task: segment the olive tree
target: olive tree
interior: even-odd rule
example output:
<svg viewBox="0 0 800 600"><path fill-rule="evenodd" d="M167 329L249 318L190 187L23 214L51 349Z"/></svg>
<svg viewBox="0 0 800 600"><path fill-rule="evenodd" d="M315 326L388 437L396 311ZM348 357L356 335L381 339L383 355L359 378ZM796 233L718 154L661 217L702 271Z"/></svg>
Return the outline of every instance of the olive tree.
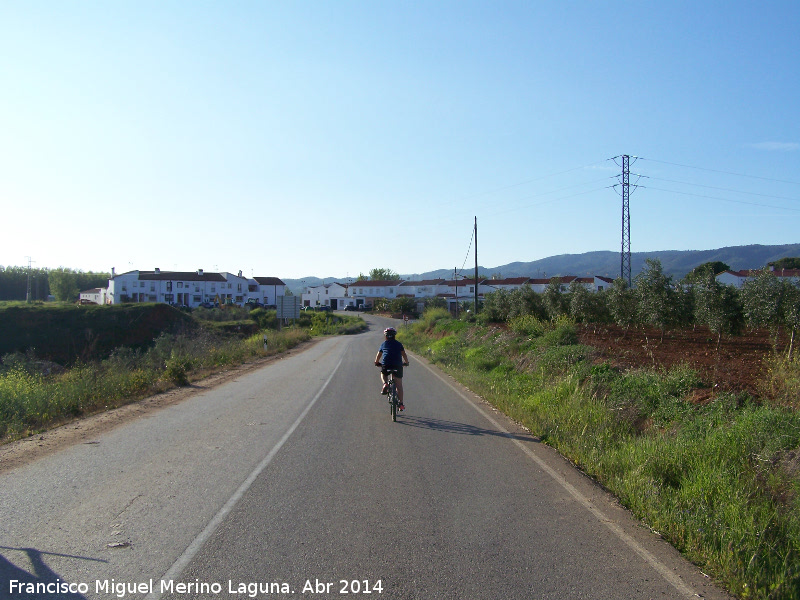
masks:
<svg viewBox="0 0 800 600"><path fill-rule="evenodd" d="M550 280L543 295L543 301L545 310L547 315L551 320L555 320L560 316L567 314L568 310L567 300L562 291L562 283L560 278L555 277Z"/></svg>
<svg viewBox="0 0 800 600"><path fill-rule="evenodd" d="M717 334L717 350L718 352L722 334L730 334L737 333L741 328L743 321L743 312L738 291L733 287L719 283L713 270L707 269L699 278L694 287L695 308L694 308L695 320L700 324L706 325L712 333Z"/></svg>
<svg viewBox="0 0 800 600"><path fill-rule="evenodd" d="M639 316L643 322L661 329L662 337L666 329L678 322L678 305L679 297L672 284L672 277L664 273L661 263L658 259L646 259L645 269L636 276L635 294L637 301Z"/></svg>
<svg viewBox="0 0 800 600"><path fill-rule="evenodd" d="M569 310L570 316L577 322L588 322L592 320L592 293L582 284L575 278L570 284L568 292Z"/></svg>
<svg viewBox="0 0 800 600"><path fill-rule="evenodd" d="M532 315L539 319L545 319L547 314L542 296L533 290L530 285L526 284L520 288L513 290L509 295L509 300L508 304L509 308L508 314L508 318L511 318L524 315Z"/></svg>
<svg viewBox="0 0 800 600"><path fill-rule="evenodd" d="M616 324L626 329L637 322L637 304L636 297L632 289L628 286L627 281L623 278L619 277L614 280L611 287L605 293L605 298L608 310L612 318Z"/></svg>
<svg viewBox="0 0 800 600"><path fill-rule="evenodd" d="M755 277L745 282L741 294L744 313L748 326L753 329L764 327L769 329L773 339L773 346L777 348L778 338L783 313L784 287L770 269L766 268L759 271Z"/></svg>

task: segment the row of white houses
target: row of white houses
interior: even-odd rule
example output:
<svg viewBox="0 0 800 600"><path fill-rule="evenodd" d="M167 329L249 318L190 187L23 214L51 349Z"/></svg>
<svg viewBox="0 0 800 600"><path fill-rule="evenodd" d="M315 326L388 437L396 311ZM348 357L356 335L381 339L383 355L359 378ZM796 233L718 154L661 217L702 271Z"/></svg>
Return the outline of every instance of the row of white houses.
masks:
<svg viewBox="0 0 800 600"><path fill-rule="evenodd" d="M162 271L157 267L154 271L134 271L118 274L113 269L107 288L99 288L83 291L80 296L81 302L101 304L116 304L128 302L154 302L195 308L204 303L217 303L243 305L249 301L270 305L277 305L277 297L285 295L286 284L278 277L244 277L240 270L237 275L229 272L206 272L202 269L192 272Z"/></svg>
<svg viewBox="0 0 800 600"><path fill-rule="evenodd" d="M96 304L116 304L126 302L161 302L179 306L196 307L204 303L223 303L240 305L255 301L268 306L277 304L277 298L286 294L286 284L277 277L244 277L240 270L237 275L229 272L206 272L202 269L192 272L162 271L157 268L152 271L133 271L117 274L113 270L107 288L96 288L80 292L81 302ZM399 279L384 281L361 280L350 283L334 282L306 288L302 294L302 306L309 307L325 306L335 310L342 310L349 306L355 308L372 305L377 299L413 298L420 299L439 297L445 299L451 307L458 302L474 300L476 283L474 279L449 280L439 279L412 281ZM503 279L485 279L477 281L478 297L482 301L486 294L500 290L512 291L528 284L534 292L543 293L553 279L520 277ZM612 285L613 279L602 276L585 277L565 276L559 278L563 292L575 281L594 292L601 291ZM720 283L740 288L759 273L755 270L728 271L716 275ZM773 270L776 277L785 278L800 285L800 270Z"/></svg>
<svg viewBox="0 0 800 600"><path fill-rule="evenodd" d="M422 300L426 298L439 297L445 299L450 307L459 302L475 300L475 279L451 280L433 279L421 281L396 280L386 281L362 280L347 284L335 282L307 288L302 296L302 305L308 307L326 306L339 311L349 306L357 308L366 305L371 305L378 299L413 298ZM537 278L519 277L504 279L485 279L477 281L479 301L483 300L486 294L500 290L512 291L526 285L538 293L543 293L554 278ZM559 278L562 291L566 291L575 280L592 292L602 291L613 285L613 279L602 276L584 277L564 276ZM755 270L742 270L738 271L725 271L717 275L717 281L740 289L746 281L756 277L759 271ZM787 270L773 270L776 277L789 279L800 286L800 270Z"/></svg>
<svg viewBox="0 0 800 600"><path fill-rule="evenodd" d="M334 310L342 310L349 306L356 308L373 305L377 299L387 299L406 298L423 300L427 298L443 297L450 307L460 302L474 300L476 288L476 279L449 280L439 279L418 281L396 280L381 281L361 280L349 284L336 282L309 287L302 293L302 305L308 307L327 306ZM520 277L505 279L485 279L477 281L478 300L483 300L486 294L500 290L510 291L528 285L536 292L544 292L552 279L541 279ZM560 278L562 291L566 290L573 281L577 281L591 291L601 291L612 284L612 279L600 276L588 277L565 276Z"/></svg>
<svg viewBox="0 0 800 600"><path fill-rule="evenodd" d="M746 270L732 271L728 270L720 273L716 276L718 282L738 288L742 288L747 281L755 278L761 271L757 270ZM792 282L796 285L800 284L800 270L796 269L774 269L774 267L769 267L774 275L781 280L787 280Z"/></svg>

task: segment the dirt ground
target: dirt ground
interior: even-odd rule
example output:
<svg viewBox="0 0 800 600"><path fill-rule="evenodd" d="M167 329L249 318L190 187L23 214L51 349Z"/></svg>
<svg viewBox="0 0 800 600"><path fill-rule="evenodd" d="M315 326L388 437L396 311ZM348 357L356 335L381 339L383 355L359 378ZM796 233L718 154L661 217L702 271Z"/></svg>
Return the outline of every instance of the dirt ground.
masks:
<svg viewBox="0 0 800 600"><path fill-rule="evenodd" d="M695 369L708 387L696 392L695 399L702 401L721 391L732 392L746 392L754 396L759 396L760 383L763 379L767 360L774 354L768 331L755 332L747 331L742 335L722 337L719 353L716 349L717 337L704 328L667 331L662 338L660 329L631 329L627 331L615 325L587 325L579 327L578 336L581 343L594 347L598 353L596 362L605 362L622 369L638 367L670 367L674 365L684 363Z"/></svg>

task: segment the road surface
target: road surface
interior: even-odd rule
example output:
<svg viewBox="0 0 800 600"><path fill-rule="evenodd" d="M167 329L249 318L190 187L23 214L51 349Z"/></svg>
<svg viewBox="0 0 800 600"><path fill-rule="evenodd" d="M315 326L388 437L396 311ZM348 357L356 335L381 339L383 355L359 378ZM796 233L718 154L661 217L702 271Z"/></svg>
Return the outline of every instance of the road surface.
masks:
<svg viewBox="0 0 800 600"><path fill-rule="evenodd" d="M119 426L103 434L0 474L0 598L219 598L526 599L728 598L722 591L550 449L417 356L405 372L406 411L392 424L373 361L387 320L368 315L369 333L324 339L307 350Z"/></svg>

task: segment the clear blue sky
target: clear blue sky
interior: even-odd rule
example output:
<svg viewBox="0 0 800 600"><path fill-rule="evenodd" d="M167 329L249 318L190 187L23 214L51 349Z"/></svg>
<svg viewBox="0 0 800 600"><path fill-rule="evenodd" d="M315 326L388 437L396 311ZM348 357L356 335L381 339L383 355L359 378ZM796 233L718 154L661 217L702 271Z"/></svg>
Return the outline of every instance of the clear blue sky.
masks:
<svg viewBox="0 0 800 600"><path fill-rule="evenodd" d="M732 245L798 243L800 234L800 2L496 2L265 1L261 2L101 2L8 0L0 3L0 265L62 266L85 270L221 270L287 278L355 276L377 266L408 274L474 264L469 249L474 216L479 220L479 263L487 268L560 254L620 249L621 198L613 186L621 169L611 158L624 154L641 157L631 167L639 186L631 195L631 251L706 249Z"/></svg>

